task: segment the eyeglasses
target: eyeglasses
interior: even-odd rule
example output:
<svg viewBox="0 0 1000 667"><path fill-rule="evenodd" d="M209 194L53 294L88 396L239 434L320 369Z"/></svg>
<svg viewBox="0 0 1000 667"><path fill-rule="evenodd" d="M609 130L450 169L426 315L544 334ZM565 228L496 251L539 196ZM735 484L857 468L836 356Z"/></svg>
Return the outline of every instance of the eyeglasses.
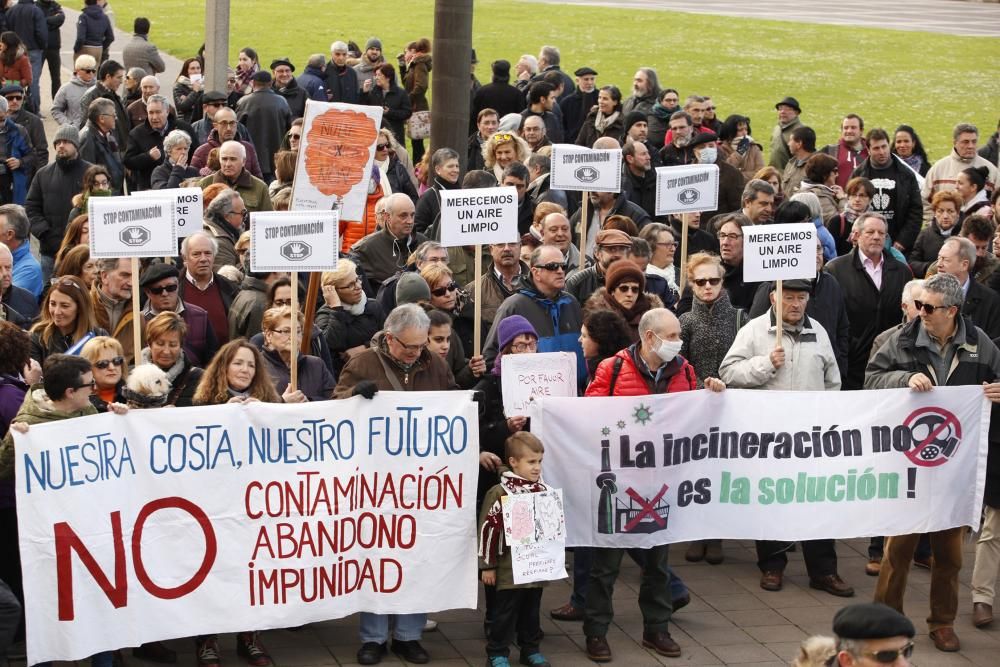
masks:
<svg viewBox="0 0 1000 667"><path fill-rule="evenodd" d="M286 337L291 335L291 328L285 328L283 329L271 329L270 331L275 334Z"/></svg>
<svg viewBox="0 0 1000 667"><path fill-rule="evenodd" d="M692 281L692 282L699 287L704 287L706 284L714 286L718 286L722 282L722 278L700 278Z"/></svg>
<svg viewBox="0 0 1000 667"><path fill-rule="evenodd" d="M914 644L912 640L899 649L887 649L878 651L861 653L863 656L872 658L877 662L884 664L890 664L896 661L901 655L907 659L911 657L914 649Z"/></svg>
<svg viewBox="0 0 1000 667"><path fill-rule="evenodd" d="M670 242L658 242L654 245L664 247L676 247L677 243L672 241Z"/></svg>
<svg viewBox="0 0 1000 667"><path fill-rule="evenodd" d="M391 334L389 334L396 343L397 344L402 347L404 351L416 353L421 351L427 347L428 342L424 341L423 343L417 344L407 344L403 342Z"/></svg>
<svg viewBox="0 0 1000 667"><path fill-rule="evenodd" d="M453 281L446 285L435 289L431 290L431 295L439 297L444 296L447 292L452 292L458 289L458 284Z"/></svg>
<svg viewBox="0 0 1000 667"><path fill-rule="evenodd" d="M216 125L222 126L225 127L232 127L237 125L237 121L233 120L234 121L214 121Z"/></svg>
<svg viewBox="0 0 1000 667"><path fill-rule="evenodd" d="M630 293L637 294L641 291L639 285L625 284L621 284L617 286L616 291L623 293Z"/></svg>
<svg viewBox="0 0 1000 667"><path fill-rule="evenodd" d="M356 277L345 285L334 285L335 289L344 290L353 289L359 287L362 283L361 277Z"/></svg>
<svg viewBox="0 0 1000 667"><path fill-rule="evenodd" d="M537 351L537 340L530 340L532 341L525 342L515 343L511 345L512 352L517 353L523 353L529 351Z"/></svg>
<svg viewBox="0 0 1000 667"><path fill-rule="evenodd" d="M178 291L178 284L170 284L157 287L150 287L146 288L149 292L155 295L159 296L165 293L172 293Z"/></svg>
<svg viewBox="0 0 1000 667"><path fill-rule="evenodd" d="M381 143L380 144L376 144L376 150L378 151L382 151L387 150L389 144L385 144Z"/></svg>
<svg viewBox="0 0 1000 667"><path fill-rule="evenodd" d="M707 106L709 107L705 107L705 111L715 111L717 107L713 106Z"/></svg>
<svg viewBox="0 0 1000 667"><path fill-rule="evenodd" d="M723 233L718 234L718 238L720 241L725 240L735 241L740 239L743 235L742 234L728 233L729 234Z"/></svg>
<svg viewBox="0 0 1000 667"><path fill-rule="evenodd" d="M495 133L492 137L494 144L498 144L503 143L514 141L514 136L509 133Z"/></svg>
<svg viewBox="0 0 1000 667"><path fill-rule="evenodd" d="M110 366L121 367L124 363L124 358L121 356L117 356L113 358L97 361L92 364L96 369L107 370Z"/></svg>
<svg viewBox="0 0 1000 667"><path fill-rule="evenodd" d="M914 300L914 305L918 310L922 310L928 316L933 314L935 310L942 309L946 309L952 307L943 305L939 306L935 306L918 300Z"/></svg>
<svg viewBox="0 0 1000 667"><path fill-rule="evenodd" d="M544 264L536 265L532 268L538 268L543 270L552 272L561 271L566 272L568 265L564 262L552 262Z"/></svg>
<svg viewBox="0 0 1000 667"><path fill-rule="evenodd" d="M73 387L74 390L80 390L78 389L88 388L92 391L96 389L96 382L93 378L89 383L80 384Z"/></svg>
<svg viewBox="0 0 1000 667"><path fill-rule="evenodd" d="M230 215L236 214L241 216L241 217L244 221L249 218L249 211L248 209L244 209L241 211L231 211Z"/></svg>
<svg viewBox="0 0 1000 667"><path fill-rule="evenodd" d="M597 248L608 252L613 252L624 253L631 252L632 246L630 245L601 245Z"/></svg>

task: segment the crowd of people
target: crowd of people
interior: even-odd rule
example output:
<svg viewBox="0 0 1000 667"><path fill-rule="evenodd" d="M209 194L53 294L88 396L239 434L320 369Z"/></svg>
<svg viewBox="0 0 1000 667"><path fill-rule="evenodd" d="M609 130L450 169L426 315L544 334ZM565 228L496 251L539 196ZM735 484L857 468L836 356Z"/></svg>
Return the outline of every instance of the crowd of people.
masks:
<svg viewBox="0 0 1000 667"><path fill-rule="evenodd" d="M23 599L14 498L12 429L103 412L228 403L326 401L385 391L474 390L480 406L479 559L486 596L486 653L491 667L506 667L515 639L524 664L542 667L539 587L513 585L499 506L503 494L541 491L544 449L524 415L505 415L501 386L504 355L562 351L576 355L581 396L621 396L732 388L824 391L981 384L989 401L1000 402L1000 268L998 134L983 142L975 125L956 124L950 153L932 161L912 126L868 129L859 114L845 112L836 140L821 148L795 97L780 98L768 146L755 140L745 114L722 116L711 96L664 88L655 69L639 67L627 95L586 66L564 73L558 48L491 63L491 82L470 79L471 132L467 145L427 149L432 44L425 37L406 44L393 65L384 57L382 41L334 42L326 54L311 55L300 74L288 57L275 57L265 69L255 48L242 48L222 90L206 90L204 55L185 59L172 91L159 92L164 60L149 39L150 21L137 17L121 63L108 57L114 35L102 0L85 0L70 81L59 82L58 34L65 17L57 2L9 1L0 38L0 132L6 132L0 184L0 485L0 597L15 619L0 628L0 652L22 628L16 618ZM341 261L321 278L321 300L307 313L303 287L285 273L250 270L249 213L287 209L308 100L377 105L384 109L363 216L341 222ZM872 538L865 574L878 577L875 605L856 605L834 624L833 664L901 664L912 652L913 627L900 613L910 563L931 569L929 630L938 650L957 651L956 621L964 528L928 534ZM88 198L175 187L199 187L204 193L203 229L185 238L176 257L143 260L135 294L130 260L90 258ZM484 248L485 269L475 285L476 248L441 246L441 191L500 185L517 188L519 237ZM808 221L818 229L815 278L785 282L778 324L774 285L748 282L743 277L743 227ZM614 586L625 549L575 549L572 597L550 617L583 623L588 658L609 662ZM661 546L627 553L641 568L642 645L666 657L682 654L669 631L671 617L692 599ZM579 193L554 189L549 182L550 147L559 142L624 152L621 193L591 193L588 220ZM1000 548L1000 419L991 427L984 519L973 568L973 624L991 624ZM721 182L717 209L678 217L655 214L655 167L718 164ZM390 649L410 663L430 661L420 639L435 623L423 614L362 614L358 663L378 664ZM801 543L811 588L845 598L855 594L839 570L833 539ZM780 592L791 542L756 542L761 589ZM38 88L44 61L52 77L53 161L41 121ZM237 633L237 652L253 666L272 664L257 631ZM688 545L686 561L724 562L723 542L717 538ZM196 637L198 666L217 667L221 659L217 637ZM132 649L138 658L169 664L177 655L158 641ZM292 323L304 329L302 348L292 357ZM93 665L114 665L120 653L94 655ZM474 320L476 294L481 301L481 339Z"/></svg>

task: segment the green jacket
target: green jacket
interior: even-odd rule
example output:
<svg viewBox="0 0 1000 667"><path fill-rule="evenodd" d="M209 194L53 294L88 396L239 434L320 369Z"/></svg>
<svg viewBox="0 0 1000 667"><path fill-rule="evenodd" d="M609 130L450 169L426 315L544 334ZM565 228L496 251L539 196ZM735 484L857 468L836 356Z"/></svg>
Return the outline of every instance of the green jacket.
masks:
<svg viewBox="0 0 1000 667"><path fill-rule="evenodd" d="M777 124L772 132L769 165L777 168L779 172L783 171L791 156L787 143L794 128L804 126L798 116L795 119L786 125Z"/></svg>
<svg viewBox="0 0 1000 667"><path fill-rule="evenodd" d="M91 404L81 410L70 412L58 410L47 396L41 384L36 384L30 388L20 409L13 419L11 423L20 422L32 425L97 414L96 408ZM15 467L15 450L12 433L8 432L0 445L0 479L13 479Z"/></svg>
<svg viewBox="0 0 1000 667"><path fill-rule="evenodd" d="M491 531L489 516L502 506L501 498L509 493L502 483L493 486L487 492L480 510L479 527L480 532L479 571L496 569L496 589L501 590L544 587L546 582L535 582L517 585L514 581L510 547L503 533L502 512L499 516L499 523L493 522ZM540 491L545 489L544 485L537 483Z"/></svg>

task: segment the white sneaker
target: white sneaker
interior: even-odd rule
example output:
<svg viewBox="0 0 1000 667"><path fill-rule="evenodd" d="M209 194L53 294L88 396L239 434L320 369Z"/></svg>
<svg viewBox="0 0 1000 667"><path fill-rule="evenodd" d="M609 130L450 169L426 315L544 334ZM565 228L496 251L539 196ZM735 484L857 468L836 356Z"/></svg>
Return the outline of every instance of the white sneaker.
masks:
<svg viewBox="0 0 1000 667"><path fill-rule="evenodd" d="M438 623L434 620L428 619L425 621L424 632L432 632L438 630Z"/></svg>

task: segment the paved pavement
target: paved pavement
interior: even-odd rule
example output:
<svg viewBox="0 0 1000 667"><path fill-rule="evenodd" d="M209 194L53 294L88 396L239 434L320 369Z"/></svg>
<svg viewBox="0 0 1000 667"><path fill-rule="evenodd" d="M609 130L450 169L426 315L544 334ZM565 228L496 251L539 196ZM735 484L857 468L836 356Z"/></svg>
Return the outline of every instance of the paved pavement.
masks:
<svg viewBox="0 0 1000 667"><path fill-rule="evenodd" d="M662 665L783 667L795 657L800 641L813 634L830 634L832 616L847 600L809 589L801 552L791 554L783 592L771 593L760 590L752 541L724 543L726 561L722 565L690 564L683 561L684 543L671 548L673 567L690 587L693 602L675 615L670 631L683 650L682 658L663 658L641 648L642 625L637 603L639 571L627 558L613 597L617 613L608 637L616 666L651 667ZM934 650L923 621L928 611L929 571L915 568L910 574L906 599L907 609L918 630L914 663L920 667L996 667L1000 659L1000 623L985 631L972 628L969 587L973 550L971 544L966 547L956 631L964 647L960 653L946 654ZM277 667L343 665L355 665L358 646L356 615L345 619L313 624L296 631L274 630L261 633ZM431 616L439 621L439 630L425 635L423 643L434 659L432 664L450 667L485 664L482 622L482 597L477 610L455 610ZM569 583L557 581L546 589L542 603L545 637L541 648L555 667L590 665L583 652L582 624L549 621L546 611L568 601ZM870 601L876 580L863 574L867 540L852 540L838 543L840 573L857 591L854 601ZM169 643L180 654L178 665L196 665L192 640L176 640ZM223 638L224 666L233 667L245 664L235 653L233 636ZM126 654L126 663L133 666L146 664ZM399 665L401 661L390 655L384 664Z"/></svg>
<svg viewBox="0 0 1000 667"><path fill-rule="evenodd" d="M785 0L642 0L530 0L537 2L554 2L558 4L595 5L622 8L651 9L799 22L860 26L975 36L1000 36L1000 4L951 0L855 0L798 0L792 3Z"/></svg>

